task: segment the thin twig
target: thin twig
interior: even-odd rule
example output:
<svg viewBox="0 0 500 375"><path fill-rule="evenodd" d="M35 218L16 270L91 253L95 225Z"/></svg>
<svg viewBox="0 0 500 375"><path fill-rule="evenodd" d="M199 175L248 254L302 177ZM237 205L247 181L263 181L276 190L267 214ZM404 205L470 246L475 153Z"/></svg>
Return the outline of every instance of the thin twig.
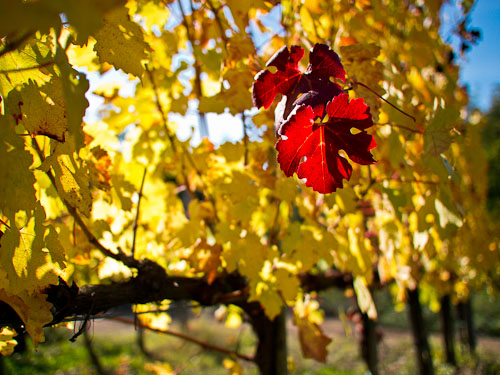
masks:
<svg viewBox="0 0 500 375"><path fill-rule="evenodd" d="M381 124L373 124L376 126L383 126L388 125L392 127L399 128L406 130L410 132L421 134L425 134L423 133L425 132L417 129L413 129L402 125L393 124L389 123L385 123Z"/></svg>
<svg viewBox="0 0 500 375"><path fill-rule="evenodd" d="M409 183L415 183L431 185L439 185L441 182L412 179L395 179L391 177L387 178L378 178L375 180L377 183L386 182L384 181L390 182Z"/></svg>
<svg viewBox="0 0 500 375"><path fill-rule="evenodd" d="M149 330L153 332L170 335L198 345L205 349L220 352L232 356L236 357L243 360L251 362L255 362L255 359L251 356L239 353L216 345L210 344L184 334L167 329L158 329L150 327L147 325L140 322L135 323L134 320L126 318L119 317L111 318L111 319L127 324L131 325L135 324Z"/></svg>
<svg viewBox="0 0 500 375"><path fill-rule="evenodd" d="M6 222L1 219L0 218L0 223L7 227L8 229L12 229L11 228Z"/></svg>
<svg viewBox="0 0 500 375"><path fill-rule="evenodd" d="M416 122L416 118L411 115L405 112L384 98L372 89L366 85L361 82L357 81L352 82L365 88L372 93L382 100L401 113L410 118L415 122Z"/></svg>
<svg viewBox="0 0 500 375"><path fill-rule="evenodd" d="M138 226L138 222L140 213L140 207L141 201L143 194L143 190L147 171L147 167L145 167L140 188L138 195L138 201L137 205L136 214L133 224L133 237L132 241L131 254L133 258L135 254L136 242L136 238Z"/></svg>
<svg viewBox="0 0 500 375"><path fill-rule="evenodd" d="M174 137L171 133L168 124L167 116L166 115L161 104L160 99L159 90L154 79L153 73L146 64L146 71L150 79L153 89L155 95L154 99L157 109L161 116L164 128L172 148L175 153L177 152Z"/></svg>

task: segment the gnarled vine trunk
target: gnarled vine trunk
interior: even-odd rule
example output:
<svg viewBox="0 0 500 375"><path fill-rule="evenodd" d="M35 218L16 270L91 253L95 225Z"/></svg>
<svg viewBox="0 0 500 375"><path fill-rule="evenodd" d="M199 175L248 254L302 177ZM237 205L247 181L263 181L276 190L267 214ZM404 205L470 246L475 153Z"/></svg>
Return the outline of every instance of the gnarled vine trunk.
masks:
<svg viewBox="0 0 500 375"><path fill-rule="evenodd" d="M378 375L378 364L377 341L376 322L369 318L367 314L363 313L362 318L363 329L361 341L361 350L363 358L365 361L369 370L372 375Z"/></svg>
<svg viewBox="0 0 500 375"><path fill-rule="evenodd" d="M463 346L466 346L471 354L475 354L476 344L476 337L474 329L473 320L473 315L471 299L470 297L466 302L460 302L457 306L457 312L459 323L459 327L460 339Z"/></svg>
<svg viewBox="0 0 500 375"><path fill-rule="evenodd" d="M288 375L287 362L287 345L286 322L286 312L284 309L273 321L268 318L260 307L256 308L252 307L246 311L250 318L250 322L258 340L255 357L258 368L261 375Z"/></svg>
<svg viewBox="0 0 500 375"><path fill-rule="evenodd" d="M430 351L425 323L419 298L418 287L413 290L407 290L408 298L407 304L409 317L416 353L416 357L419 373L421 375L433 375L434 373L432 358Z"/></svg>
<svg viewBox="0 0 500 375"><path fill-rule="evenodd" d="M450 295L446 295L441 298L441 307L440 311L441 325L443 339L443 343L445 352L446 362L454 366L457 365L455 353L455 345L454 318L452 312L451 300Z"/></svg>

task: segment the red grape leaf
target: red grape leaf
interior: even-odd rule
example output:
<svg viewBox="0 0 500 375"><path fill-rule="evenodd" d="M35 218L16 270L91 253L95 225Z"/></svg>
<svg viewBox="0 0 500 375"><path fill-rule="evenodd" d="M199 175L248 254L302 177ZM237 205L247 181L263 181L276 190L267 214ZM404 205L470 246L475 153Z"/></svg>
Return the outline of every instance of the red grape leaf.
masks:
<svg viewBox="0 0 500 375"><path fill-rule="evenodd" d="M315 122L316 118L322 119L323 113L317 114L311 105L298 106L291 114L289 119L283 123L281 131L282 136L276 144L279 164L286 176L290 177L293 173L297 173L298 177L306 179L306 185L321 193L330 193L343 186L343 179L349 180L352 168L348 161L338 153L343 149L352 161L365 165L375 163L370 151L377 145L373 137L364 130L373 125L369 109L362 98L356 99L349 102L348 94L343 93L334 97L326 106L326 114L329 118L324 122ZM355 133L351 132L352 127L359 130Z"/></svg>
<svg viewBox="0 0 500 375"><path fill-rule="evenodd" d="M289 49L285 46L275 53L268 62L266 66L273 66L277 68L275 74L268 70L263 70L256 75L252 95L253 104L259 108L263 106L267 110L278 94L282 94L283 98L276 110L275 124L277 135L279 135L281 126L288 118L295 106L305 104L313 107L315 112L322 112L326 104L335 96L343 92L340 86L330 81L330 77L336 78L345 82L345 72L337 54L324 44L316 44L309 54L310 63L303 73L297 65L304 55L304 49L298 46L293 46Z"/></svg>

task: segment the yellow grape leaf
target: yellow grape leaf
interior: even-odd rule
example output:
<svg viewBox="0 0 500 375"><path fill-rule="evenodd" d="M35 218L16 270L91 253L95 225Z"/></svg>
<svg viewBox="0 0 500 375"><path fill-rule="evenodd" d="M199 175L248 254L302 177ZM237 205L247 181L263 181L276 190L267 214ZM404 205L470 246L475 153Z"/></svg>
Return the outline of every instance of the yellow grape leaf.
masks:
<svg viewBox="0 0 500 375"><path fill-rule="evenodd" d="M45 214L43 207L38 202L33 217L28 217L22 212L17 215L15 220L11 219L10 228L6 229L0 240L1 251L0 256L0 268L7 273L8 287L9 293L18 294L24 292L31 293L50 284L58 284L58 278L65 267L64 260L64 252L57 239L57 234L52 226L44 226Z"/></svg>
<svg viewBox="0 0 500 375"><path fill-rule="evenodd" d="M364 277L359 276L354 279L354 289L356 293L358 304L362 312L367 313L368 317L373 320L377 319L377 313L375 305L370 291L367 285L366 281Z"/></svg>
<svg viewBox="0 0 500 375"><path fill-rule="evenodd" d="M65 142L65 134L67 130L67 124L66 105L63 97L62 86L59 79L55 78L49 82L40 87L31 81L26 86L18 87L16 91L11 91L6 100L6 104L14 117L17 124L22 124L27 131L32 135L44 135L61 142Z"/></svg>
<svg viewBox="0 0 500 375"><path fill-rule="evenodd" d="M250 295L248 299L249 302L254 301L259 302L264 309L266 315L271 321L280 314L282 307L282 302L280 297L278 293L273 289L269 283L262 281L258 281L253 283L250 287Z"/></svg>
<svg viewBox="0 0 500 375"><path fill-rule="evenodd" d="M460 114L457 108L453 107L447 107L445 108L438 108L431 122L425 130L424 137L424 150L425 154L430 155L437 156L448 149L452 141L452 136L450 132L453 127L455 122L459 119Z"/></svg>
<svg viewBox="0 0 500 375"><path fill-rule="evenodd" d="M321 4L322 2L318 0L305 0L303 3L303 7L307 8L311 13L316 14L321 14L322 12Z"/></svg>
<svg viewBox="0 0 500 375"><path fill-rule="evenodd" d="M64 98L67 120L67 128L73 140L75 149L78 150L84 145L84 134L82 128L83 118L89 104L85 96L89 88L89 83L85 74L81 73L70 67L67 55L59 48L56 56L60 70L60 79L62 83L62 93Z"/></svg>
<svg viewBox="0 0 500 375"><path fill-rule="evenodd" d="M61 10L66 16L69 23L76 28L77 33L76 40L78 44L83 45L87 43L89 35L96 31L102 24L102 17L108 12L114 8L119 6L123 6L126 2L125 0L86 0L84 1L63 1L58 4L63 4ZM45 0L50 4L54 0Z"/></svg>
<svg viewBox="0 0 500 375"><path fill-rule="evenodd" d="M247 88L250 87L253 77L250 70L246 69L231 69L224 72L223 79L229 84L229 88L227 89L222 86L222 91L213 96L200 98L199 109L202 112L207 112L224 113L226 108L229 108L229 112L234 115L241 113L245 110L252 108L253 105Z"/></svg>
<svg viewBox="0 0 500 375"><path fill-rule="evenodd" d="M278 289L283 297L285 301L294 301L298 293L300 283L296 276L288 270L284 268L278 268L274 273L276 280L276 284Z"/></svg>
<svg viewBox="0 0 500 375"><path fill-rule="evenodd" d="M62 144L58 144L52 154L48 156L39 168L44 171L52 167L56 178L56 188L64 199L73 207L77 209L83 214L88 217L92 207L92 197L89 188L89 177L85 169L77 165L71 148L70 141Z"/></svg>
<svg viewBox="0 0 500 375"><path fill-rule="evenodd" d="M295 323L298 328L299 339L302 352L305 358L312 358L318 361L325 363L328 354L327 347L332 340L322 332L321 327L315 323L310 322L307 318L308 317L302 318L295 316Z"/></svg>
<svg viewBox="0 0 500 375"><path fill-rule="evenodd" d="M317 14L313 16L307 6L302 6L300 9L300 16L301 24L304 30L307 34L309 39L315 43L320 41L317 34L317 27L315 24L319 18Z"/></svg>
<svg viewBox="0 0 500 375"><path fill-rule="evenodd" d="M111 64L117 68L134 75L138 77L142 76L144 69L141 62L147 58L146 52L149 48L148 44L144 42L144 37L141 27L129 18L127 7L113 9L104 17L103 26L95 34L96 43L94 49L99 57L101 63L106 62Z"/></svg>
<svg viewBox="0 0 500 375"><path fill-rule="evenodd" d="M14 127L9 124L5 116L0 116L0 211L8 217L12 217L18 210L29 211L34 209L36 200L34 185L35 179L33 173L29 169L33 162L33 157L24 147L24 139L15 134Z"/></svg>
<svg viewBox="0 0 500 375"><path fill-rule="evenodd" d="M22 50L15 50L0 56L0 83L0 94L3 98L7 97L9 92L18 86L25 85L33 81L36 85L41 86L51 80L51 76L47 68L26 70L26 69L43 65L50 66L53 60L53 56L49 47L40 41L34 41L27 44Z"/></svg>
<svg viewBox="0 0 500 375"><path fill-rule="evenodd" d="M77 39L80 44L85 44L89 34L100 26L102 15L111 8L120 4L124 4L125 0L97 0L75 1L65 1L43 0L26 2L19 0L10 0L0 4L0 35L23 35L27 32L32 32L39 30L43 33L48 32L50 26L57 27L61 25L61 14L64 14L69 23L77 29L78 33Z"/></svg>
<svg viewBox="0 0 500 375"><path fill-rule="evenodd" d="M86 44L82 46L71 44L66 51L67 56L69 61L72 66L84 67L90 72L99 71L100 68L99 65L98 57L94 49L95 43L96 43L95 39L89 39Z"/></svg>
<svg viewBox="0 0 500 375"><path fill-rule="evenodd" d="M37 344L44 341L43 327L52 321L53 317L50 309L52 306L46 299L47 295L38 291L31 293L24 291L14 294L10 294L0 288L0 300L6 303L12 307L24 323L27 332L30 336L36 349Z"/></svg>
<svg viewBox="0 0 500 375"><path fill-rule="evenodd" d="M355 60L372 59L377 57L380 53L380 47L374 44L365 44L357 43L352 45L344 46L340 46L340 53L343 60Z"/></svg>
<svg viewBox="0 0 500 375"><path fill-rule="evenodd" d="M247 25L249 20L248 13L252 6L255 1L228 0L226 3L230 10L237 27L240 31L244 31Z"/></svg>
<svg viewBox="0 0 500 375"><path fill-rule="evenodd" d="M206 276L208 284L212 283L217 275L217 270L221 263L220 257L222 250L220 244L211 245L207 244L205 240L198 243L195 247L194 257L196 257L197 263L197 271L202 271Z"/></svg>
<svg viewBox="0 0 500 375"><path fill-rule="evenodd" d="M86 160L86 164L89 170L89 178L92 184L99 189L104 191L109 192L111 187L111 183L110 168L112 164L112 161L107 151L100 146L96 146L91 149L92 156Z"/></svg>
<svg viewBox="0 0 500 375"><path fill-rule="evenodd" d="M47 8L41 1L28 3L18 0L0 1L0 36L4 37L5 35L14 36L17 34L23 35L28 30L32 31L37 30L48 31L49 27L61 22L57 10Z"/></svg>
<svg viewBox="0 0 500 375"><path fill-rule="evenodd" d="M12 354L16 345L17 345L17 341L13 339L17 334L14 330L7 327L2 327L0 330L0 355L4 356L8 356Z"/></svg>
<svg viewBox="0 0 500 375"><path fill-rule="evenodd" d="M152 30L153 26L157 26L159 30L163 30L164 25L168 20L170 15L170 11L168 7L163 3L148 2L141 5L138 13L144 18L144 25L147 30Z"/></svg>

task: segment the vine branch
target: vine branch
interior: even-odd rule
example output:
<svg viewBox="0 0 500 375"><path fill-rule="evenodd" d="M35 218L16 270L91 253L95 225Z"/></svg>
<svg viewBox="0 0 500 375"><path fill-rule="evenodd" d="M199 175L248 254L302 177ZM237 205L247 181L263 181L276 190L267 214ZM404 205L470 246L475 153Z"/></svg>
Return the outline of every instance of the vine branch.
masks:
<svg viewBox="0 0 500 375"><path fill-rule="evenodd" d="M135 322L134 320L126 318L120 317L113 317L112 320L118 321L126 324L138 326L147 330L158 333L173 336L200 346L205 349L208 350L220 352L228 355L233 356L246 361L253 362L256 360L251 356L247 355L221 347L216 345L210 344L187 335L167 329L157 329L149 326L139 321Z"/></svg>
<svg viewBox="0 0 500 375"><path fill-rule="evenodd" d="M377 97L385 102L395 109L399 112L410 118L415 122L417 122L416 121L415 117L405 112L384 98L375 91L368 86L363 83L358 81L354 81L353 84L362 86L373 94L377 96Z"/></svg>
<svg viewBox="0 0 500 375"><path fill-rule="evenodd" d="M373 124L376 126L383 126L388 125L392 127L399 128L406 130L413 133L424 134L424 131L419 130L410 128L403 125L394 124L388 123L382 123L378 124Z"/></svg>

